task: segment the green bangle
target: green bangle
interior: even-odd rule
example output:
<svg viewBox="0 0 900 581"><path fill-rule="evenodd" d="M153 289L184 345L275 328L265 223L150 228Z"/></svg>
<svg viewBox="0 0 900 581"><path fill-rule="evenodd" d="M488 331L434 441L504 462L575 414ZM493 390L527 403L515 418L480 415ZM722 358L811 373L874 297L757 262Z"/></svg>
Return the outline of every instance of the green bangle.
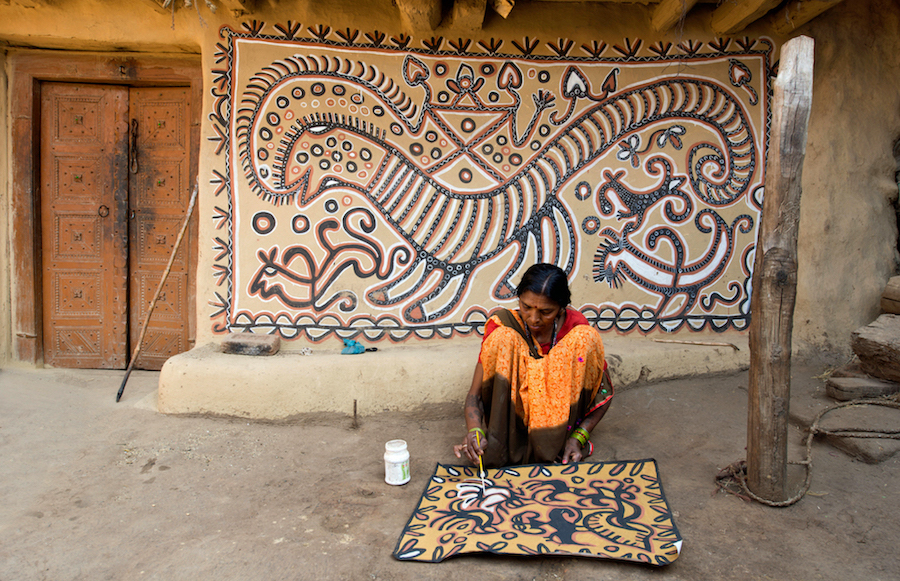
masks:
<svg viewBox="0 0 900 581"><path fill-rule="evenodd" d="M468 430L469 434L470 433L474 431L480 432L483 437L486 437L486 433L485 432L482 428L478 427L475 427Z"/></svg>
<svg viewBox="0 0 900 581"><path fill-rule="evenodd" d="M587 430L582 427L577 427L573 432L571 437L575 438L581 445L583 447L587 444L590 439L590 434Z"/></svg>

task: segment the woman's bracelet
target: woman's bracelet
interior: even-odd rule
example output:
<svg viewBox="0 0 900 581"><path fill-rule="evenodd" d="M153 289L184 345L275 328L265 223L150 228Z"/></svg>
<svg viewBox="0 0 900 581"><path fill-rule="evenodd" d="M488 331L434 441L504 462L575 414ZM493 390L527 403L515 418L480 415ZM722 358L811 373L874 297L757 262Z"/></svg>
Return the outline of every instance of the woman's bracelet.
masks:
<svg viewBox="0 0 900 581"><path fill-rule="evenodd" d="M468 433L474 432L478 432L480 433L482 437L486 437L486 433L485 432L482 428L478 427L475 427L468 430Z"/></svg>
<svg viewBox="0 0 900 581"><path fill-rule="evenodd" d="M590 434L587 430L582 427L577 427L572 433L571 437L575 439L579 442L582 447L583 447L589 442L590 438Z"/></svg>

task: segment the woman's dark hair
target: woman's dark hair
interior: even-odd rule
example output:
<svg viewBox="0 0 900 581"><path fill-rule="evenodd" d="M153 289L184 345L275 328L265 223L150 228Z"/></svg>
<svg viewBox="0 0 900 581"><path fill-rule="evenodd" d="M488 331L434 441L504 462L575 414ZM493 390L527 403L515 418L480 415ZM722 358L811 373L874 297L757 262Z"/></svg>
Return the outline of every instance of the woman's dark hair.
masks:
<svg viewBox="0 0 900 581"><path fill-rule="evenodd" d="M562 308L568 306L571 300L571 296L565 271L554 265L545 263L537 263L528 268L524 274L516 290L517 297L521 297L524 292L529 291L546 297Z"/></svg>

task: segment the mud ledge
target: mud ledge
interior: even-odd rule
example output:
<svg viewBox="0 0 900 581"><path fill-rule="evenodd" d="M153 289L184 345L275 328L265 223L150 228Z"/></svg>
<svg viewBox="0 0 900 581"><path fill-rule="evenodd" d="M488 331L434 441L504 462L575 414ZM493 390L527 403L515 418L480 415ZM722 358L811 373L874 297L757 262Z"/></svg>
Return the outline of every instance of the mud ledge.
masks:
<svg viewBox="0 0 900 581"><path fill-rule="evenodd" d="M356 355L341 355L338 349L314 348L308 356L295 351L284 351L272 356L251 356L222 353L219 345L211 342L169 359L160 372L157 406L160 412L170 414L201 414L269 420L284 420L310 412L353 413L355 400L358 415L367 415L384 411L411 410L425 405L462 402L470 383L480 341L474 338L430 344L388 346L377 351ZM628 338L604 334L610 372L618 390L641 384L692 376L736 372L749 367L748 334L736 333L680 335L678 341L729 343L737 347L656 342L650 337Z"/></svg>

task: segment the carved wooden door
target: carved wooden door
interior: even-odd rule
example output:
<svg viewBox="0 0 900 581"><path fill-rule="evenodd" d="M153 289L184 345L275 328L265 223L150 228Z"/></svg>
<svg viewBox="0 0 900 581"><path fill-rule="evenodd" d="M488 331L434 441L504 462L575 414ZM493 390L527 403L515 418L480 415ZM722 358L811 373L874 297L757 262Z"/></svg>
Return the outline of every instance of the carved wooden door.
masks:
<svg viewBox="0 0 900 581"><path fill-rule="evenodd" d="M169 257L186 210L190 192L190 111L186 88L156 89L46 82L41 89L41 198L44 362L61 367L125 369L152 298ZM191 306L191 264L196 264L187 232L149 324L136 368L157 370L168 357L189 348L193 334Z"/></svg>
<svg viewBox="0 0 900 581"><path fill-rule="evenodd" d="M127 363L127 162L128 88L49 83L41 87L41 197L44 361L54 366L86 368L123 368Z"/></svg>
<svg viewBox="0 0 900 581"><path fill-rule="evenodd" d="M130 235L129 239L130 289L129 329L132 348L138 339L149 307L170 257L187 209L192 187L190 180L190 117L188 88L170 87L166 88L134 88L130 89L131 151L129 164L130 184ZM190 290L190 265L195 262L189 242L193 237L195 216L186 232L152 313L136 365L140 369L159 369L168 357L190 348L193 335Z"/></svg>

